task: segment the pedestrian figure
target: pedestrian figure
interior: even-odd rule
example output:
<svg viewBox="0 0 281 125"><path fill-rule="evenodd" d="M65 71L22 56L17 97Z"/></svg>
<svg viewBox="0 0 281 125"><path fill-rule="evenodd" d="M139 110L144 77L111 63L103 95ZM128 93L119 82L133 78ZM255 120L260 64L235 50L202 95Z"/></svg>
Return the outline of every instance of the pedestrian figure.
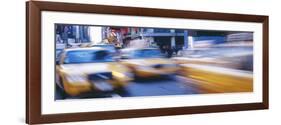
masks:
<svg viewBox="0 0 281 125"><path fill-rule="evenodd" d="M60 34L57 33L56 36L56 43L63 43L63 39L62 41Z"/></svg>
<svg viewBox="0 0 281 125"><path fill-rule="evenodd" d="M65 26L63 31L62 34L62 38L64 44L65 42L68 47L68 30L67 26Z"/></svg>
<svg viewBox="0 0 281 125"><path fill-rule="evenodd" d="M167 54L167 57L170 58L171 58L173 53L173 49L169 46L168 45L166 50Z"/></svg>

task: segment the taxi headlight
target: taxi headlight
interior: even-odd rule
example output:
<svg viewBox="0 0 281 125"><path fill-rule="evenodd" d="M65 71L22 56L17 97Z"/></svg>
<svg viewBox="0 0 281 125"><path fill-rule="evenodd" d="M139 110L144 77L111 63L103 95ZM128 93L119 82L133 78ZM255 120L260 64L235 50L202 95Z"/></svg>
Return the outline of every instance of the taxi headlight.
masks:
<svg viewBox="0 0 281 125"><path fill-rule="evenodd" d="M67 81L69 81L71 83L85 83L83 82L87 81L86 77L85 77L82 75L78 75L74 74L76 75L67 75L66 77Z"/></svg>
<svg viewBox="0 0 281 125"><path fill-rule="evenodd" d="M120 78L131 77L132 77L132 74L128 72L120 73L122 72L116 72L114 71L112 72L113 76Z"/></svg>

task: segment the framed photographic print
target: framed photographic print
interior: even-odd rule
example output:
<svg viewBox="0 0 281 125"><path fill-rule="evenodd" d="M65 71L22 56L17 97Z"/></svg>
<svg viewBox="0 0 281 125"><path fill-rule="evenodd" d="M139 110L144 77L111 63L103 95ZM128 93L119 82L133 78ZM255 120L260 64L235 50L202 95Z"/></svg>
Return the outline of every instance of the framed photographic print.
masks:
<svg viewBox="0 0 281 125"><path fill-rule="evenodd" d="M247 110L268 109L268 16L260 15L230 14L224 13L190 11L144 8L66 3L31 1L26 3L26 47L26 122L30 124L110 119L158 116L203 113Z"/></svg>

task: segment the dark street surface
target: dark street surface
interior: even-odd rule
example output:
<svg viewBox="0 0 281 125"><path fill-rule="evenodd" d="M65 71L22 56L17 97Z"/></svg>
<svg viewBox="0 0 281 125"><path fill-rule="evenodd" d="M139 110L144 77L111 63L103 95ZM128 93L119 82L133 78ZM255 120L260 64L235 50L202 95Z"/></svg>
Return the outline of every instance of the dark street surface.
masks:
<svg viewBox="0 0 281 125"><path fill-rule="evenodd" d="M172 95L178 95L195 94L199 93L199 90L198 90L191 85L188 81L189 80L181 80L182 78L178 76L173 76L167 77L163 77L155 79L145 79L147 80L142 79L136 80L132 82L121 91L112 92L104 93L106 92L101 93L93 92L89 94L81 96L82 97L66 97L66 99L71 99L90 98L103 98L108 97L110 98L127 97L150 96ZM61 91L57 89L55 95L56 100L64 99Z"/></svg>

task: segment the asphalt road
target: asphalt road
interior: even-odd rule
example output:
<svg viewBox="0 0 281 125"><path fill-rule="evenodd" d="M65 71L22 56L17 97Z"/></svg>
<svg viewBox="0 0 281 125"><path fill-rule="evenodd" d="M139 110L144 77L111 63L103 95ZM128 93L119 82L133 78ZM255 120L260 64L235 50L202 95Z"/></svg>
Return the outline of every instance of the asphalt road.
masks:
<svg viewBox="0 0 281 125"><path fill-rule="evenodd" d="M68 97L65 99L71 99L90 98L107 98L128 97L149 96L173 95L175 95L196 94L201 92L194 87L193 87L188 80L184 79L181 78L183 77L175 76L168 76L170 77L165 76L167 77L163 77L156 79L142 79L136 80L132 82L121 91L112 92L106 93L95 93L95 92L85 95L78 97ZM55 93L55 99L57 100L64 99L64 97L61 91L62 90L57 89Z"/></svg>

